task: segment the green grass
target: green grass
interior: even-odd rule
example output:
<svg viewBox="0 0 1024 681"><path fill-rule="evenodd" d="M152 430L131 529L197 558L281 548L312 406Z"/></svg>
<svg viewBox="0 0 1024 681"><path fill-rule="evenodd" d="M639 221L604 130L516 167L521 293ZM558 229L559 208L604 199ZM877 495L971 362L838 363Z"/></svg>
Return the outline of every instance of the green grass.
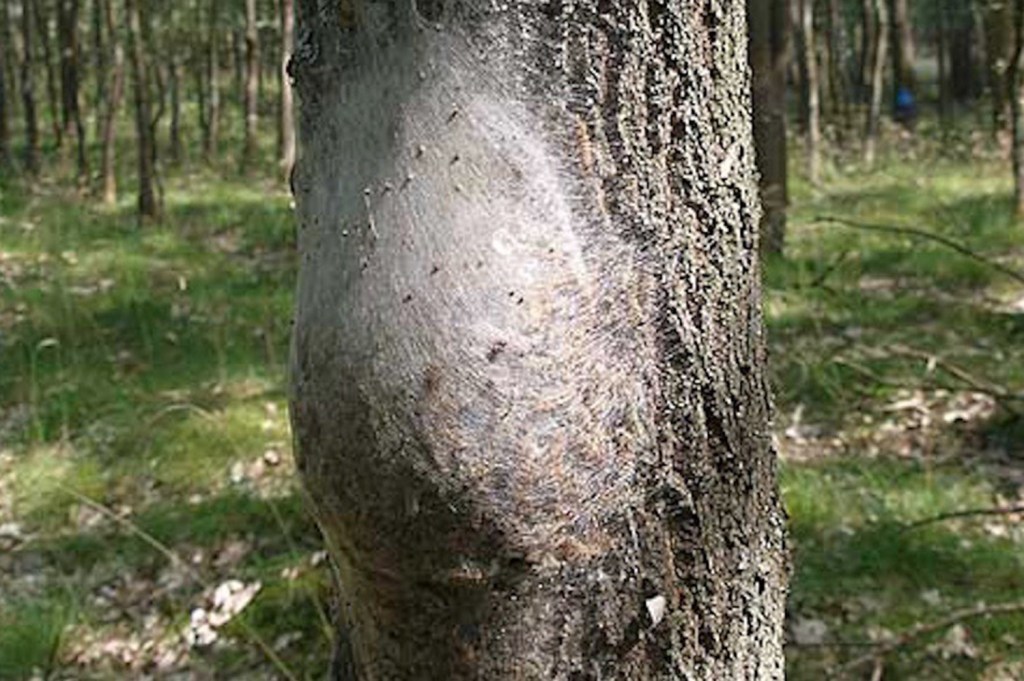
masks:
<svg viewBox="0 0 1024 681"><path fill-rule="evenodd" d="M35 673L94 679L133 678L167 646L180 652L190 615L226 579L262 585L252 604L224 628L217 646L192 650L173 664L199 674L248 679L274 670L261 641L299 678L321 678L327 662L328 571L316 557L320 541L296 485L290 458L284 376L296 266L289 198L269 161L266 174L240 178L230 157L213 169L188 161L165 177L166 214L160 225L137 225L129 180L116 207L104 208L61 187L62 171L51 169L32 185L0 177L0 525L16 522L21 538L0 544L0 679L28 679ZM915 520L1017 498L1024 461L1024 423L1016 401L994 406L971 394L966 379L1008 392L1024 391L1024 314L1012 306L1024 293L1012 280L935 242L813 223L818 214L915 227L940 233L1005 264L1024 268L1024 227L1011 218L1008 170L997 158L977 156L968 136L940 137L925 127L918 139L889 143L879 169L870 173L841 154L821 188L800 182L797 159L786 257L766 263L766 305L794 569L789 608L791 624L817 619L828 628L822 641L786 648L791 679L820 679L832 668L864 652L864 642L981 602L996 603L1024 597L1024 532L1003 517L958 519L907 529ZM947 632L936 632L885 657L885 679L975 679L997 664L1023 659L1024 617L1010 615L965 621L976 655L944 659L934 646ZM116 652L131 644L151 646L127 661ZM986 407L960 420L945 417L980 404ZM120 520L98 513L83 497L108 507ZM279 465L260 463L269 449L282 455ZM121 159L125 178L132 174L128 147Z"/></svg>
<svg viewBox="0 0 1024 681"><path fill-rule="evenodd" d="M119 653L125 644L170 645L188 656L176 660L177 667L241 678L274 668L262 647L272 649L297 678L319 678L326 667L328 640L324 627L329 577L323 562L310 563L320 546L317 532L299 494L291 461L284 379L295 267L290 199L280 179L185 164L165 177L166 214L159 224L138 226L128 182L117 206L107 209L60 186L61 169L52 169L31 185L9 177L0 181L0 521L16 524L21 535L0 564L0 679L21 679L58 670L78 678L122 678L138 674L158 653ZM212 589L230 578L262 585L252 604L222 629L218 645L187 651L181 641L193 609L209 606ZM114 521L82 500L100 503L123 518ZM128 148L121 159L130 177Z"/></svg>
<svg viewBox="0 0 1024 681"><path fill-rule="evenodd" d="M833 174L817 189L802 182L796 166L786 257L767 262L766 305L780 432L793 425L798 431L782 436L784 497L789 512L794 571L789 607L790 623L813 619L828 627L822 640L791 640L786 652L790 679L821 679L844 662L871 651L863 645L885 632L900 632L981 602L992 604L1024 598L1024 534L1015 518L983 517L948 520L908 530L912 522L959 510L990 507L1018 499L1024 449L1019 401L991 402L971 393L979 388L1020 394L1024 386L1024 311L1012 307L1024 294L1019 282L931 240L817 223L820 215L921 229L953 239L979 254L1024 272L1024 226L1012 218L1009 164L1000 160L970 160L956 149L939 151L927 136L890 154L875 172L854 166ZM1024 614L964 621L975 655L943 657L941 643L948 627L904 646L884 658L884 679L987 679L999 663L1021 663ZM963 421L947 418L959 398L989 406ZM871 665L851 671L851 678L869 678Z"/></svg>

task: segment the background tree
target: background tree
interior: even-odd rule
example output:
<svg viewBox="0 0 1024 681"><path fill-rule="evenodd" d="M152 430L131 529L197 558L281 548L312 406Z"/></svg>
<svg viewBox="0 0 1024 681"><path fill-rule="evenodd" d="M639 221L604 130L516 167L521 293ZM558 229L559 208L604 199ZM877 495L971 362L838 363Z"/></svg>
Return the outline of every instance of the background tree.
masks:
<svg viewBox="0 0 1024 681"><path fill-rule="evenodd" d="M801 71L803 78L803 99L807 154L807 167L808 177L813 185L821 182L821 127L820 82L818 68L815 28L815 0L795 0L799 19Z"/></svg>
<svg viewBox="0 0 1024 681"><path fill-rule="evenodd" d="M22 41L23 49L20 74L25 141L25 167L28 172L33 174L38 170L39 164L38 121L36 115L33 69L33 57L34 19L33 14L23 2L21 10Z"/></svg>
<svg viewBox="0 0 1024 681"><path fill-rule="evenodd" d="M869 103L864 145L864 160L869 166L875 162L877 143L881 118L887 48L889 41L885 38L888 34L889 20L886 0L873 0L871 19L873 39L870 46L870 57L868 61L871 65L869 88Z"/></svg>
<svg viewBox="0 0 1024 681"><path fill-rule="evenodd" d="M1011 61L1010 78L1012 85L1011 109L1012 113L1012 150L1011 154L1014 180L1014 202L1016 214L1019 218L1024 216L1024 0L1012 0L1011 13L1014 42L1014 53Z"/></svg>
<svg viewBox="0 0 1024 681"><path fill-rule="evenodd" d="M245 70L244 103L245 131L242 164L243 170L251 169L258 151L257 131L258 115L259 63L260 65L257 5L256 0L245 0Z"/></svg>
<svg viewBox="0 0 1024 681"><path fill-rule="evenodd" d="M106 46L111 50L110 71L103 75L109 80L102 90L103 95L102 127L101 193L104 203L112 206L117 200L117 184L115 158L116 154L116 127L118 114L121 108L124 90L124 52L116 18L114 13L113 0L101 0L101 11L107 34Z"/></svg>
<svg viewBox="0 0 1024 681"><path fill-rule="evenodd" d="M127 33L131 67L135 108L135 123L137 146L138 180L138 214L143 219L154 219L160 216L160 205L156 190L156 153L153 129L152 105L149 81L149 68L146 55L140 5L143 0L125 0Z"/></svg>
<svg viewBox="0 0 1024 681"><path fill-rule="evenodd" d="M86 154L85 130L80 109L79 92L80 77L79 70L79 49L78 28L80 4L78 0L57 0L57 27L59 50L61 93L61 111L62 139L74 139L79 182L85 182L88 177L88 166Z"/></svg>
<svg viewBox="0 0 1024 681"><path fill-rule="evenodd" d="M985 0L982 9L985 49L989 93L992 104L992 129L995 132L1008 130L1011 86L1010 77L1014 46L1013 0Z"/></svg>
<svg viewBox="0 0 1024 681"><path fill-rule="evenodd" d="M443 679L484 678L776 679L782 677L783 529L770 439L759 302L758 216L743 1L668 4L648 16L630 2L578 2L569 12L517 1L479 15L433 14L434 5L393 4L385 17L302 0L294 66L301 103L302 160L296 174L301 270L295 326L292 411L302 473L338 569L342 591L335 678Z"/></svg>
<svg viewBox="0 0 1024 681"><path fill-rule="evenodd" d="M909 0L890 0L891 31L893 70L893 84L895 93L902 89L913 93L917 93L917 83L914 70L915 58L915 40L912 28Z"/></svg>
<svg viewBox="0 0 1024 681"><path fill-rule="evenodd" d="M295 140L294 107L291 80L287 70L289 60L293 51L294 37L294 0L280 0L281 50L280 69L279 128L279 149L280 164L284 171L285 176L289 176L295 161Z"/></svg>
<svg viewBox="0 0 1024 681"><path fill-rule="evenodd" d="M753 75L753 125L757 164L760 175L760 192L763 209L761 228L762 250L781 254L785 236L786 205L788 200L786 132L786 82L788 67L789 20L790 10L788 0L748 0L750 58Z"/></svg>

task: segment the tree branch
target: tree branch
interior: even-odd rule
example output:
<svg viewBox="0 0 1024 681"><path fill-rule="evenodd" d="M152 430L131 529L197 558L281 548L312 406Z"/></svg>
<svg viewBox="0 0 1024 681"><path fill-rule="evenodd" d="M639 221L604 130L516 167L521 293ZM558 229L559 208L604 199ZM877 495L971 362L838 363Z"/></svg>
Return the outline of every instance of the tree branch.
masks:
<svg viewBox="0 0 1024 681"><path fill-rule="evenodd" d="M916 228L894 225L863 222L834 216L823 215L814 217L811 221L812 224L833 224L859 230L903 235L926 239L943 245L967 257L984 264L1024 284L1024 273L974 251L960 243L942 235Z"/></svg>
<svg viewBox="0 0 1024 681"><path fill-rule="evenodd" d="M889 641L879 644L875 650L853 659L837 668L830 674L831 678L840 678L852 670L866 663L879 660L888 654L911 643L921 637L967 620L985 616L1011 614L1024 612L1024 600L988 605L982 604L956 611L945 617L934 621L915 625Z"/></svg>

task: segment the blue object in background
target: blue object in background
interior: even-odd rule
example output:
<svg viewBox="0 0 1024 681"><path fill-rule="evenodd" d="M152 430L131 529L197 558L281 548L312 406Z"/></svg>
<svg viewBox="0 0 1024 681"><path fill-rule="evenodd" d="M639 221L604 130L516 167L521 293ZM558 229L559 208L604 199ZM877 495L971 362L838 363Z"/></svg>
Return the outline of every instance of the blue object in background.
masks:
<svg viewBox="0 0 1024 681"><path fill-rule="evenodd" d="M904 121L910 121L915 117L916 111L916 102L913 93L905 86L900 86L897 91L895 105L895 112L897 120Z"/></svg>

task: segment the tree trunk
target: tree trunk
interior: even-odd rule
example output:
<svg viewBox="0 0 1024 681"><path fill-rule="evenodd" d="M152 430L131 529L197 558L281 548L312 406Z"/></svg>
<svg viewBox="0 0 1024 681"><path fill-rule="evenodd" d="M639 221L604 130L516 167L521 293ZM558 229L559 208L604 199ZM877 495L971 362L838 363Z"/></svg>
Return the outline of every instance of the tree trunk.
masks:
<svg viewBox="0 0 1024 681"><path fill-rule="evenodd" d="M760 193L763 209L760 227L762 250L773 253L781 253L784 245L787 200L786 93L786 77L788 65L789 0L747 0L750 31L749 48L753 79L753 128L758 169L760 174Z"/></svg>
<svg viewBox="0 0 1024 681"><path fill-rule="evenodd" d="M245 0L246 19L245 36L245 81L244 104L245 123L244 128L244 145L242 161L242 167L243 171L251 169L256 160L256 155L258 151L257 126L258 122L258 80L260 67L256 0Z"/></svg>
<svg viewBox="0 0 1024 681"><path fill-rule="evenodd" d="M806 80L804 104L806 108L806 146L808 177L812 185L820 184L821 166L820 84L816 54L814 20L814 0L798 0L799 6L800 27L803 68Z"/></svg>
<svg viewBox="0 0 1024 681"><path fill-rule="evenodd" d="M8 126L17 115L16 107L18 98L18 66L20 59L13 36L10 12L10 0L3 0L0 4L0 42L0 59L3 65L4 71L3 75L7 93L7 104Z"/></svg>
<svg viewBox="0 0 1024 681"><path fill-rule="evenodd" d="M0 37L3 41L0 51L0 170L13 165L13 155L11 151L11 120L13 113L12 105L17 96L13 94L14 86L12 57L9 9L7 0L0 0Z"/></svg>
<svg viewBox="0 0 1024 681"><path fill-rule="evenodd" d="M783 519L776 488L759 292L757 183L751 131L744 0L640 5L627 0L581 0L570 7L515 0L474 12L442 12L437 4L390 3L385 14L349 12L351 5L298 0L298 41L292 66L301 100L300 159L295 173L301 269L293 351L292 411L299 466L336 566L341 594L334 679L632 679L781 679L785 568Z"/></svg>
<svg viewBox="0 0 1024 681"><path fill-rule="evenodd" d="M104 43L103 0L93 0L92 9L93 63L95 71L95 88L93 112L95 116L95 135L96 139L102 139L103 127L103 117L102 112L107 99L106 88L109 80L108 67L109 49Z"/></svg>
<svg viewBox="0 0 1024 681"><path fill-rule="evenodd" d="M841 14L839 0L828 0L827 10L827 22L828 28L826 46L829 57L829 72L830 93L834 112L845 120L848 116L849 110L849 86L847 80L847 54L846 33Z"/></svg>
<svg viewBox="0 0 1024 681"><path fill-rule="evenodd" d="M290 176L291 171L295 161L295 132L293 95L290 77L287 71L289 59L293 51L294 21L294 0L281 0L280 5L281 35L281 52L280 75L281 82L279 106L279 154L280 164L286 177Z"/></svg>
<svg viewBox="0 0 1024 681"><path fill-rule="evenodd" d="M112 4L112 0L102 0L103 19L107 30L108 41L112 54L111 72L107 75L109 82L105 87L105 99L103 108L102 151L102 196L104 204L111 205L116 204L117 194L117 187L115 161L116 149L116 121L123 97L124 87L124 54L122 45L118 37Z"/></svg>
<svg viewBox="0 0 1024 681"><path fill-rule="evenodd" d="M974 49L974 14L970 9L961 7L958 2L952 2L945 5L949 23L950 45L950 92L954 100L962 103L973 99L977 96L979 89L975 75L977 71Z"/></svg>
<svg viewBox="0 0 1024 681"><path fill-rule="evenodd" d="M1007 130L1012 87L1010 76L1013 47L1013 9L1009 0L988 0L983 9L984 32L990 95L992 103L992 128L994 133Z"/></svg>
<svg viewBox="0 0 1024 681"><path fill-rule="evenodd" d="M950 72L950 48L949 9L947 5L947 0L939 0L937 35L937 50L939 105L940 117L943 123L948 123L952 114Z"/></svg>
<svg viewBox="0 0 1024 681"><path fill-rule="evenodd" d="M1024 0L1014 0L1012 11L1014 42L1014 53L1011 63L1010 73L1013 90L1011 99L1012 121L1012 162L1014 181L1015 211L1019 218L1024 217Z"/></svg>
<svg viewBox="0 0 1024 681"><path fill-rule="evenodd" d="M877 140L879 132L882 106L887 46L889 42L886 38L889 24L888 9L885 0L874 0L873 34L874 38L871 54L872 67L870 85L870 98L866 129L864 151L864 159L866 164L873 165L876 158Z"/></svg>
<svg viewBox="0 0 1024 681"><path fill-rule="evenodd" d="M0 170L7 168L11 163L12 157L10 151L10 131L9 118L8 87L6 81L6 69L0 68Z"/></svg>
<svg viewBox="0 0 1024 681"><path fill-rule="evenodd" d="M29 4L32 0L23 0L21 11L21 21L23 53L20 68L20 73L22 104L22 110L24 119L25 149L25 168L28 173L33 174L39 171L39 143L38 122L36 111L33 70L33 39L34 35L33 12L29 11Z"/></svg>
<svg viewBox="0 0 1024 681"><path fill-rule="evenodd" d="M26 0L28 5L32 7L35 15L35 25L39 37L39 41L42 48L46 79L46 90L51 120L51 126L55 140L55 145L58 149L63 147L63 129L61 123L58 103L57 88L57 81L51 48L49 20L45 13L44 2L33 0Z"/></svg>
<svg viewBox="0 0 1024 681"><path fill-rule="evenodd" d="M85 144L85 131L80 108L79 93L80 78L79 69L78 25L79 0L58 0L57 16L61 90L63 138L74 138L75 144L78 178L81 183L88 180L88 165Z"/></svg>
<svg viewBox="0 0 1024 681"><path fill-rule="evenodd" d="M244 35L237 28L231 30L229 36L232 60L233 86L234 99L243 103L243 116L244 114L245 80L245 54Z"/></svg>
<svg viewBox="0 0 1024 681"><path fill-rule="evenodd" d="M859 79L860 101L870 100L871 88L877 37L875 0L861 0L861 15L862 21L860 46L861 44L859 67L858 71Z"/></svg>
<svg viewBox="0 0 1024 681"><path fill-rule="evenodd" d="M149 76L145 48L143 44L142 21L140 15L139 0L125 0L128 42L135 103L135 121L138 162L138 213L141 220L154 219L159 218L160 208L155 189L155 140L153 135L151 98L149 88Z"/></svg>
<svg viewBox="0 0 1024 681"><path fill-rule="evenodd" d="M171 55L168 60L168 80L170 103L169 148L169 157L171 162L175 164L181 163L183 156L183 147L180 128L181 120L180 84L181 76L181 64L179 58L175 55Z"/></svg>
<svg viewBox="0 0 1024 681"><path fill-rule="evenodd" d="M913 29L909 13L908 0L890 0L891 32L893 68L893 84L894 92L898 93L903 87L916 95L916 77L914 69L915 51ZM942 0L929 0L933 2Z"/></svg>
<svg viewBox="0 0 1024 681"><path fill-rule="evenodd" d="M206 56L207 82L208 121L209 131L206 145L203 150L204 156L208 162L216 156L219 144L220 116L220 86L219 75L220 67L218 57L219 21L218 0L210 0L209 11L209 26L207 34Z"/></svg>

